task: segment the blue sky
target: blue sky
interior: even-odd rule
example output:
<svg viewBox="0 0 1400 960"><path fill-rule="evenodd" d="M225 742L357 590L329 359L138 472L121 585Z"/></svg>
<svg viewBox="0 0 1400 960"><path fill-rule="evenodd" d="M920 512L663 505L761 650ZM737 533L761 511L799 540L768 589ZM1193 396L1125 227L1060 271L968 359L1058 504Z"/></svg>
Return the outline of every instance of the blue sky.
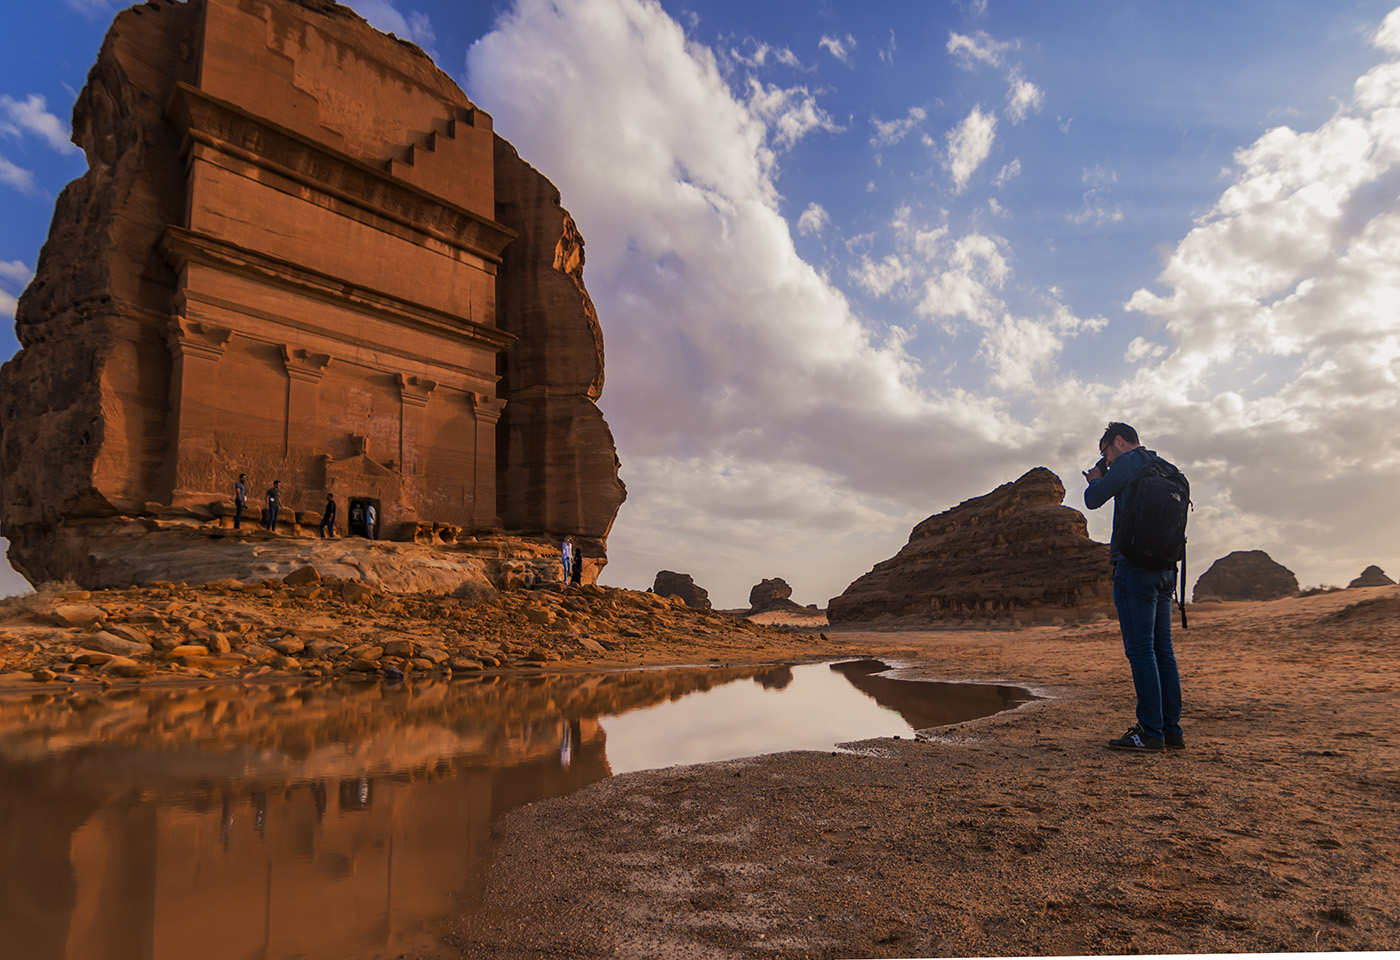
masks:
<svg viewBox="0 0 1400 960"><path fill-rule="evenodd" d="M1347 582L1371 562L1400 573L1394 501L1400 454L1392 427L1400 363L1400 18L1387 3L880 3L362 0L351 5L378 27L417 41L494 119L497 130L558 185L588 244L586 276L607 341L607 385L600 403L614 430L630 494L614 528L605 582L645 587L659 568L691 572L721 606L741 606L760 578L784 576L801 602L822 603L902 545L915 522L1044 464L1062 477L1075 507L1104 421L1124 418L1194 479L1193 572L1233 549L1265 549L1307 584ZM71 106L116 7L99 0L61 0L11 13L0 74L0 320L6 319L35 262L58 191L85 166L66 138ZM1109 518L1093 513L1090 534L1106 540ZM16 349L7 328L0 354Z"/></svg>

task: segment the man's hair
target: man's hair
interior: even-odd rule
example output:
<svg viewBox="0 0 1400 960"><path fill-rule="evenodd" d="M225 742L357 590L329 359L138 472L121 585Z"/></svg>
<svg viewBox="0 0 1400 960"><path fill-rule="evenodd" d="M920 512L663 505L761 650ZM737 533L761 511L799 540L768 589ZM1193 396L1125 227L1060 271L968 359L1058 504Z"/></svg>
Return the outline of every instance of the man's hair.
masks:
<svg viewBox="0 0 1400 960"><path fill-rule="evenodd" d="M1131 444L1139 444L1139 438L1136 430L1128 424L1120 422L1110 422L1099 442L1100 449L1111 442L1116 436L1120 436L1127 442Z"/></svg>
<svg viewBox="0 0 1400 960"><path fill-rule="evenodd" d="M241 473L240 475L239 473L239 479L241 480L245 478L246 474Z"/></svg>

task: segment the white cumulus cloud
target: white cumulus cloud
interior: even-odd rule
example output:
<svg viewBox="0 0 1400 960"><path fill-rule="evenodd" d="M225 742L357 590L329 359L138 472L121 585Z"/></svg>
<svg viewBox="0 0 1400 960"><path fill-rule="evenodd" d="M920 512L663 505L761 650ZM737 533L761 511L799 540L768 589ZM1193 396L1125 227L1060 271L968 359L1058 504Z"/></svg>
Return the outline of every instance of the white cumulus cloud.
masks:
<svg viewBox="0 0 1400 960"><path fill-rule="evenodd" d="M854 36L848 35L843 38L828 35L824 35L819 42L819 47L826 49L833 57L849 66L856 42Z"/></svg>
<svg viewBox="0 0 1400 960"><path fill-rule="evenodd" d="M905 117L890 121L882 121L877 118L872 118L872 125L876 131L870 142L872 146L878 147L889 146L900 142L926 119L926 111L920 107L912 107Z"/></svg>
<svg viewBox="0 0 1400 960"><path fill-rule="evenodd" d="M34 192L38 188L37 181L33 172L15 164L0 154L0 182L26 193Z"/></svg>
<svg viewBox="0 0 1400 960"><path fill-rule="evenodd" d="M52 149L61 153L76 153L79 149L71 142L69 125L48 110L45 98L37 94L32 94L22 100L17 100L7 95L0 95L0 133L15 138L28 134L37 135Z"/></svg>
<svg viewBox="0 0 1400 960"><path fill-rule="evenodd" d="M971 176L989 155L995 139L996 119L994 114L985 112L977 105L961 123L947 134L948 151L947 166L952 176L956 192L965 189Z"/></svg>
<svg viewBox="0 0 1400 960"><path fill-rule="evenodd" d="M799 234L805 236L820 235L830 222L830 216L823 206L816 202L811 202L800 216L797 225Z"/></svg>
<svg viewBox="0 0 1400 960"><path fill-rule="evenodd" d="M346 2L370 24L379 30L413 42L432 57L437 60L435 31L428 15L418 11L401 12L392 0L346 0Z"/></svg>

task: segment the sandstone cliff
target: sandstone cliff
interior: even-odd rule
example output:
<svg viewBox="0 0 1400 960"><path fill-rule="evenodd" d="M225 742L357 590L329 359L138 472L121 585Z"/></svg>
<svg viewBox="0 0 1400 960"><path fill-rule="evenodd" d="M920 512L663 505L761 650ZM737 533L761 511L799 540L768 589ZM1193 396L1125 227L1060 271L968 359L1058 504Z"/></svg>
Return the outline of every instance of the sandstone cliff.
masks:
<svg viewBox="0 0 1400 960"><path fill-rule="evenodd" d="M1235 551L1216 561L1197 581L1193 591L1193 603L1208 600L1241 601L1270 600L1293 596L1299 592L1299 585L1293 572L1273 560L1264 550Z"/></svg>
<svg viewBox="0 0 1400 960"><path fill-rule="evenodd" d="M33 280L15 309L20 352L0 370L0 532L10 540L10 561L30 581L89 576L98 540L109 555L138 517L199 526L227 514L236 478L246 472L253 515L272 479L283 481L282 533L335 495L343 515L374 505L384 539L451 544L507 532L552 542L570 533L581 539L589 581L606 561L606 537L624 493L611 434L595 403L602 388L603 337L582 279L583 242L551 184L493 132L491 120L420 49L374 30L349 8L324 0L158 0L118 13L73 110L73 134L90 168L62 192Z"/></svg>
<svg viewBox="0 0 1400 960"><path fill-rule="evenodd" d="M894 617L919 622L977 618L1035 619L1111 610L1112 575L1108 546L1089 539L1084 515L1063 505L1065 490L1052 471L1039 467L983 496L969 500L916 525L906 545L892 558L878 564L829 603L828 618L832 624Z"/></svg>

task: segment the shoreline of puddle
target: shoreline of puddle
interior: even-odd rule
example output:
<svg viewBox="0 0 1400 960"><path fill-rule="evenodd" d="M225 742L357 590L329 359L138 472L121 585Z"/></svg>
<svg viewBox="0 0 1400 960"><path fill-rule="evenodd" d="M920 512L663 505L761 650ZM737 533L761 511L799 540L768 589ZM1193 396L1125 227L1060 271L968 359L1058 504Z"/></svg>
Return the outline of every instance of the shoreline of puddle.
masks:
<svg viewBox="0 0 1400 960"><path fill-rule="evenodd" d="M909 665L846 658L804 662L519 672L429 682L150 684L0 697L0 816L29 828L6 842L9 863L29 863L34 884L64 895L39 902L8 884L10 903L0 899L0 938L34 960L99 956L111 935L150 945L139 957L280 958L367 956L417 941L425 925L468 908L480 898L492 823L507 811L625 773L805 749L836 750L839 744L899 735L997 714L1038 697L1021 687L888 677ZM844 716L859 729L832 725ZM713 726L694 729L707 714Z"/></svg>

